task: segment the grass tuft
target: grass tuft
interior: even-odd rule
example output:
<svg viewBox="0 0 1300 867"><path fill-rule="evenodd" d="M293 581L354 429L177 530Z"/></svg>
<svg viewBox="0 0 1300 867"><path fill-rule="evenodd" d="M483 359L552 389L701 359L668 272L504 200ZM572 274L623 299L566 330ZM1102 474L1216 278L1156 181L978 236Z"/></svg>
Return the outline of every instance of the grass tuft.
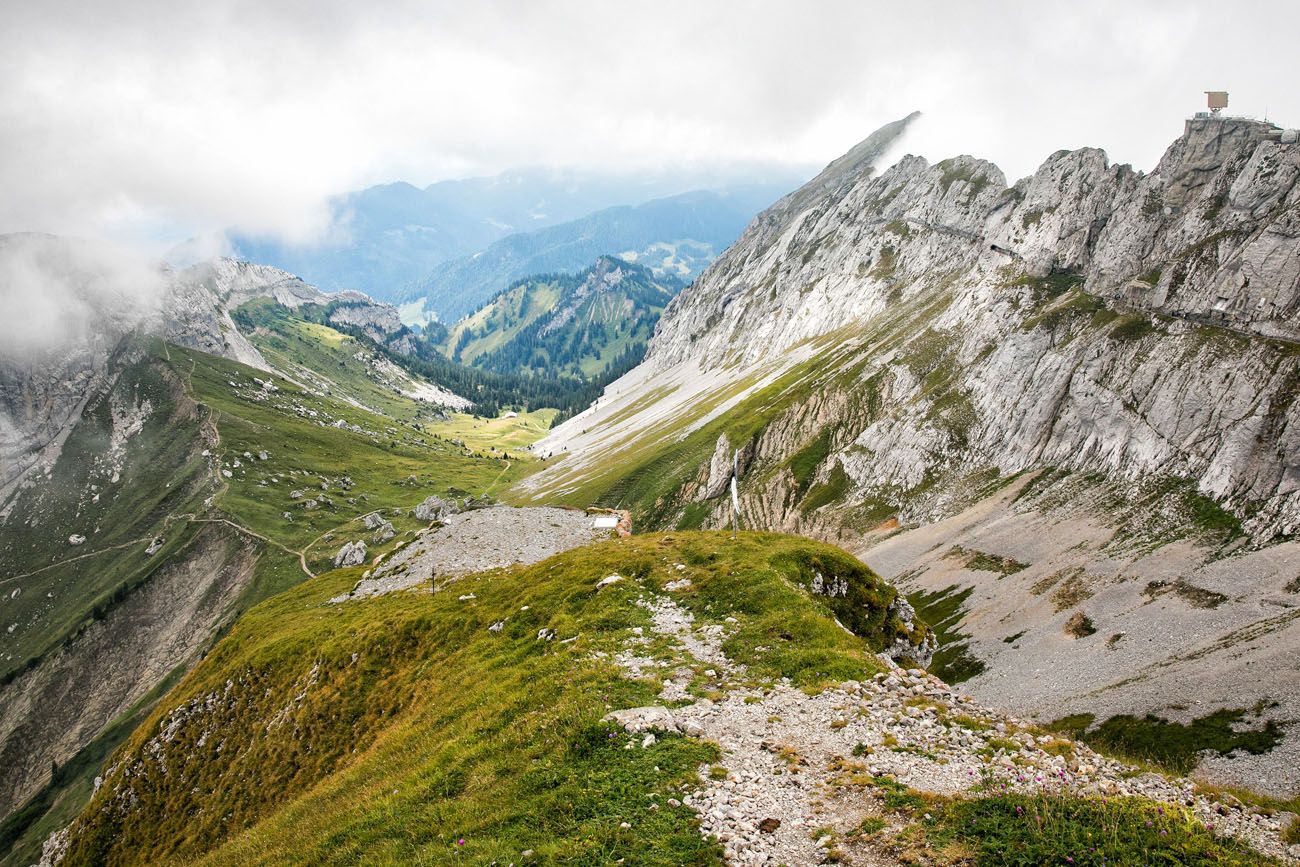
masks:
<svg viewBox="0 0 1300 867"><path fill-rule="evenodd" d="M1094 728L1092 714L1079 714L1061 718L1050 724L1049 728L1066 733L1101 751L1135 761L1153 764L1170 771L1186 775L1196 768L1201 753L1209 751L1224 755L1239 749L1257 755L1269 752L1281 740L1283 732L1276 722L1268 720L1258 729L1242 729L1246 709L1222 709L1184 724L1149 714L1142 718L1126 715L1113 716Z"/></svg>
<svg viewBox="0 0 1300 867"><path fill-rule="evenodd" d="M985 867L1036 867L1040 865L1076 865L1080 867L1150 864L1189 865L1256 865L1277 863L1232 840L1218 837L1185 808L1138 798L1084 798L1047 794L1007 794L994 797L954 801L932 808L934 818L925 824L927 841L936 849L958 845L971 854L968 862Z"/></svg>

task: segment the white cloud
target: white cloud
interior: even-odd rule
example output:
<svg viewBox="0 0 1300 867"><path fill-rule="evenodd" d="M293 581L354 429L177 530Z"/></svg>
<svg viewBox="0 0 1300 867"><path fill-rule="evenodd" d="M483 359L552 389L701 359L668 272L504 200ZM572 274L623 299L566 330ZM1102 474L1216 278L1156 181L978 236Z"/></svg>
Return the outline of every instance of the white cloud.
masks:
<svg viewBox="0 0 1300 867"><path fill-rule="evenodd" d="M307 239L328 229L323 199L331 193L398 178L421 182L539 164L617 169L829 161L881 124L919 108L926 116L906 146L934 159L963 152L994 159L1014 179L1060 147L1101 146L1115 159L1149 169L1208 88L1232 90L1234 110L1300 123L1300 98L1286 68L1300 12L1293 3L1145 2L804 2L372 2L232 2L228 0L120 0L114 3L0 0L0 231L37 230L138 239L232 227Z"/></svg>
<svg viewBox="0 0 1300 867"><path fill-rule="evenodd" d="M68 346L109 345L160 307L167 277L159 265L133 249L105 242L27 234L0 237L0 330L0 359L36 364L41 352Z"/></svg>

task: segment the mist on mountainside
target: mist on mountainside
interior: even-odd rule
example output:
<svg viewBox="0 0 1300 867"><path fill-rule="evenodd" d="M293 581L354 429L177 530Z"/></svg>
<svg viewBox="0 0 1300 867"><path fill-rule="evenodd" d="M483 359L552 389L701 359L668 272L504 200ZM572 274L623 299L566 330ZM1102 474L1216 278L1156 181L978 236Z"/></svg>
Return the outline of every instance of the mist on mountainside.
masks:
<svg viewBox="0 0 1300 867"><path fill-rule="evenodd" d="M14 363L77 342L95 339L96 335L115 332L139 322L159 308L168 277L160 264L129 248L103 241L67 240L39 234L0 235L0 305L6 313L0 320L0 356Z"/></svg>

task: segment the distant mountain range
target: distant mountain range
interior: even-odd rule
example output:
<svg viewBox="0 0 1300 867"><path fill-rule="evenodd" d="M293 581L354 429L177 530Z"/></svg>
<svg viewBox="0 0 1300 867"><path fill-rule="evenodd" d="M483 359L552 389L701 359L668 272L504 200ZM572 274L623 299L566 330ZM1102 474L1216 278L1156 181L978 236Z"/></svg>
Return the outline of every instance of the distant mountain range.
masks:
<svg viewBox="0 0 1300 867"><path fill-rule="evenodd" d="M515 283L474 314L461 320L449 331L441 349L453 360L498 373L526 373L594 379L603 377L616 367L628 369L641 359L663 309L685 284L674 276L657 277L650 269L606 256L578 274L539 275Z"/></svg>
<svg viewBox="0 0 1300 867"><path fill-rule="evenodd" d="M649 267L656 275L671 275L689 282L739 236L754 215L785 193L787 186L780 184L758 184L690 192L637 205L611 207L567 223L505 237L478 253L446 262L389 298L401 306L403 318L408 324L434 318L451 323L471 313L513 281L541 273L576 272L590 265L598 256L611 255Z"/></svg>
<svg viewBox="0 0 1300 867"><path fill-rule="evenodd" d="M330 201L334 230L329 238L313 245L294 245L272 238L232 234L229 239L234 257L279 267L327 290L356 289L382 300L392 299L397 289L422 279L439 264L477 252L503 237L565 223L611 206L632 206L693 190L758 184L772 190L758 197L754 212L806 178L801 169L763 169L722 173L678 172L647 175L528 169L508 172L497 176L441 182L422 188L406 183L383 184L341 195ZM585 267L600 253L619 251L598 249L573 267Z"/></svg>

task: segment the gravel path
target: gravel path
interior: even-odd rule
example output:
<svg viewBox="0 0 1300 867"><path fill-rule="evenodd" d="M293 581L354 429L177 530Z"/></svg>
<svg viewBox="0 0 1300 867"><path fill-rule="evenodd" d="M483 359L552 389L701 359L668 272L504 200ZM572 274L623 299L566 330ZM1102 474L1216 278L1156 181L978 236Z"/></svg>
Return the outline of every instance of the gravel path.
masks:
<svg viewBox="0 0 1300 867"><path fill-rule="evenodd" d="M979 706L921 669L901 670L882 657L891 670L866 683L850 682L811 696L785 682L755 686L734 686L744 671L721 652L727 624L697 624L691 614L665 595L637 602L652 613L651 635L636 627L615 659L631 678L664 679L660 698L669 704L693 699L685 687L700 672L725 691L720 702L701 699L682 707L659 706L618 711L608 717L652 742L654 730L671 730L719 743L726 776L701 768L701 788L683 800L700 815L702 833L718 836L729 863L748 865L813 865L835 860L854 865L898 864L890 841L910 820L886 808L884 797L894 785L937 795L957 796L975 789L1108 796L1138 795L1158 801L1187 806L1217 833L1234 836L1287 864L1300 864L1300 846L1286 847L1279 835L1288 815L1269 816L1240 804L1214 802L1197 793L1191 781L1144 773L1094 753L1086 745L1039 733L1027 722ZM656 636L671 638L677 649L672 659L647 656ZM884 829L874 835L851 835L868 817L883 821Z"/></svg>

